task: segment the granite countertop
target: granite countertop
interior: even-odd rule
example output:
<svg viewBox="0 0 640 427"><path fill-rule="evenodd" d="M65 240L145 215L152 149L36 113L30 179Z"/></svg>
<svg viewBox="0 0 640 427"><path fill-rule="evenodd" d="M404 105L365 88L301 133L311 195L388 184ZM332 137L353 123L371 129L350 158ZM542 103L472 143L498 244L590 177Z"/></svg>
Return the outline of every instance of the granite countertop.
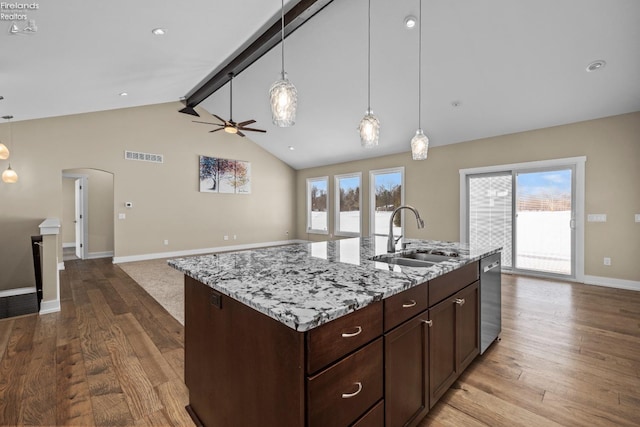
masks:
<svg viewBox="0 0 640 427"><path fill-rule="evenodd" d="M306 331L346 314L442 275L484 257L500 251L501 247L476 247L461 243L407 239L400 242L407 244L407 249L428 249L457 252L459 256L430 267L406 267L369 260L375 255L386 253L387 237L345 239L327 242L303 243L276 247L175 259L167 261L170 266L224 294L237 300L265 314L298 331Z"/></svg>

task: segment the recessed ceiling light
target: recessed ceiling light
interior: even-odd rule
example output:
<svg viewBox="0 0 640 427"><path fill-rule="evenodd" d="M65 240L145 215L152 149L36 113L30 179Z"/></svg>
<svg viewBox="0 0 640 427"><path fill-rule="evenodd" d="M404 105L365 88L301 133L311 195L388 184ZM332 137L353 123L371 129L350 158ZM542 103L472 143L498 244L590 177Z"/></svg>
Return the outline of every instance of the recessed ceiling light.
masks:
<svg viewBox="0 0 640 427"><path fill-rule="evenodd" d="M451 102L451 105L455 108L461 107L462 103L461 101L457 100Z"/></svg>
<svg viewBox="0 0 640 427"><path fill-rule="evenodd" d="M417 18L414 16L410 15L405 18L404 23L406 28L411 29L415 27L417 23Z"/></svg>
<svg viewBox="0 0 640 427"><path fill-rule="evenodd" d="M166 34L166 30L162 28L156 28L152 30L152 34L157 35L164 35Z"/></svg>
<svg viewBox="0 0 640 427"><path fill-rule="evenodd" d="M591 62L586 68L586 72L591 72L599 70L605 67L606 63L604 60L598 60Z"/></svg>
<svg viewBox="0 0 640 427"><path fill-rule="evenodd" d="M128 96L128 93L126 92L121 92L119 95L119 96L124 97Z"/></svg>
<svg viewBox="0 0 640 427"><path fill-rule="evenodd" d="M5 98L2 96L0 96L0 100L3 100Z"/></svg>
<svg viewBox="0 0 640 427"><path fill-rule="evenodd" d="M292 151L295 150L295 147L291 146L288 146L288 149Z"/></svg>

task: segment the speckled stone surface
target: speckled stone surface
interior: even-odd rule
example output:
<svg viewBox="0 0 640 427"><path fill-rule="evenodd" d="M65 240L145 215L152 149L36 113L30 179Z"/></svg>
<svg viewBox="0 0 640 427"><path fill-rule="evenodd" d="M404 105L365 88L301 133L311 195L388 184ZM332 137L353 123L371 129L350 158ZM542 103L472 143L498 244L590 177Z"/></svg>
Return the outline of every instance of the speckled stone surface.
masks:
<svg viewBox="0 0 640 427"><path fill-rule="evenodd" d="M306 243L244 251L175 259L167 261L170 266L224 294L237 300L269 316L298 331L306 331L377 301L398 293L484 257L500 251L500 247L475 247L460 243L406 239L399 242L407 244L407 249L426 249L456 252L459 256L429 267L405 267L370 260L373 256L386 253L387 238L356 238L326 242Z"/></svg>

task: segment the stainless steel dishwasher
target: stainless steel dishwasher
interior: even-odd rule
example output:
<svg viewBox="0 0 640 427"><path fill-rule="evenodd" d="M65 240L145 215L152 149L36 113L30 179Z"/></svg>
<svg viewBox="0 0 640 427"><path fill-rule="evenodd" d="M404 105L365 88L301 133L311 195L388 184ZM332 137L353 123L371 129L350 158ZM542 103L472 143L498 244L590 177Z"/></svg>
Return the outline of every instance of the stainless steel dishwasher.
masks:
<svg viewBox="0 0 640 427"><path fill-rule="evenodd" d="M480 341L481 345L479 354L483 354L488 347L498 338L501 331L501 252L481 259L480 264L480 273L481 277L480 286Z"/></svg>

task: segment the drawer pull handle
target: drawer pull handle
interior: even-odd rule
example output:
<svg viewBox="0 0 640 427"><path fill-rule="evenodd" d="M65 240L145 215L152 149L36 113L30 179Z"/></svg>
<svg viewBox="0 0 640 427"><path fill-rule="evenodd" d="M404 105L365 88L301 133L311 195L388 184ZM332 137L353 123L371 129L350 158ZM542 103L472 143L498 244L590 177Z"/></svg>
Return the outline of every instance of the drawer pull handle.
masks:
<svg viewBox="0 0 640 427"><path fill-rule="evenodd" d="M410 300L409 302L405 303L403 303L402 307L405 308L409 308L413 307L418 303L414 300Z"/></svg>
<svg viewBox="0 0 640 427"><path fill-rule="evenodd" d="M431 320L423 320L421 319L423 323L427 324L430 327L434 326L433 325L433 321Z"/></svg>
<svg viewBox="0 0 640 427"><path fill-rule="evenodd" d="M352 333L342 333L342 337L345 338L349 338L354 337L358 335L362 332L362 328L361 326L357 326L356 329L356 331Z"/></svg>
<svg viewBox="0 0 640 427"><path fill-rule="evenodd" d="M343 399L346 399L354 397L359 394L362 390L362 383L360 382L358 382L354 384L357 385L358 389L353 393L343 393L342 396Z"/></svg>
<svg viewBox="0 0 640 427"><path fill-rule="evenodd" d="M455 303L460 305L461 306L465 304L465 299L463 298L459 298L455 300Z"/></svg>

